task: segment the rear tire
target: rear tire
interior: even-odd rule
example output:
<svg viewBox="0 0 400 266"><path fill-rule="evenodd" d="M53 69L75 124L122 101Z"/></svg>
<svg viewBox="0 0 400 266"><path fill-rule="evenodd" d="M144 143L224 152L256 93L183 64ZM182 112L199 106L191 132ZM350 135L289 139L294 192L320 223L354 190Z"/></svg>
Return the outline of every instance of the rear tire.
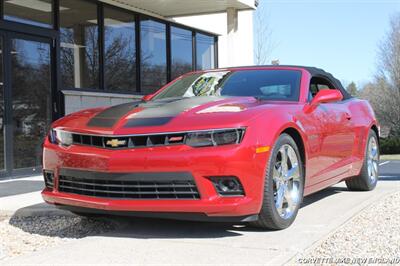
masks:
<svg viewBox="0 0 400 266"><path fill-rule="evenodd" d="M280 230L289 227L295 219L300 205L303 199L304 181L304 171L299 150L293 138L284 133L279 137L274 146L267 164L264 186L264 191L262 207L257 221L251 223L251 225L265 229Z"/></svg>
<svg viewBox="0 0 400 266"><path fill-rule="evenodd" d="M371 191L376 187L379 175L379 148L378 139L375 131L371 129L369 133L366 147L364 155L364 161L359 175L351 178L345 181L348 189L352 191Z"/></svg>

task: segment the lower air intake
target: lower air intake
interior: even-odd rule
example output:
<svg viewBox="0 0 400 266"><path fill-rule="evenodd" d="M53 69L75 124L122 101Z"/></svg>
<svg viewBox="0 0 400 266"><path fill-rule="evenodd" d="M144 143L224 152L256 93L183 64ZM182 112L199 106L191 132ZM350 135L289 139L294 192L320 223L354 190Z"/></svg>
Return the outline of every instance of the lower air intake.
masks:
<svg viewBox="0 0 400 266"><path fill-rule="evenodd" d="M89 177L82 177L82 172L75 176L73 173L63 174L59 175L59 191L62 192L102 198L129 199L200 199L200 195L193 179L183 179L184 176L178 176L181 178L175 178L172 174L170 178L164 175L159 178L156 173L152 179L151 174L147 173L141 178L136 174L106 174L90 172Z"/></svg>

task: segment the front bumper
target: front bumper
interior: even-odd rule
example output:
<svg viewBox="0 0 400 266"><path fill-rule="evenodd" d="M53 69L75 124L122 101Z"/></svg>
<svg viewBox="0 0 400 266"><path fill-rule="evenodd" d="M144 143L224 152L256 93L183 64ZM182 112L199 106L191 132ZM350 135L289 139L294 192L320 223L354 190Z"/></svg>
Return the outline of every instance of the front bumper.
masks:
<svg viewBox="0 0 400 266"><path fill-rule="evenodd" d="M44 145L44 170L54 172L54 189L43 189L42 196L45 201L60 207L81 208L93 210L126 213L130 212L151 213L176 213L189 214L194 213L211 217L241 217L258 214L260 210L262 201L265 168L268 153L255 153L256 147L245 143L238 145L231 145L215 147L194 148L183 145L123 150L111 150L75 145L67 148L52 144L46 141ZM87 171L92 171L96 173L158 173L183 172L190 173L194 180L200 195L200 199L118 199L74 194L59 191L58 186L59 175L62 169L71 169ZM238 196L222 197L218 193L209 177L235 176L239 179L245 192L245 196Z"/></svg>

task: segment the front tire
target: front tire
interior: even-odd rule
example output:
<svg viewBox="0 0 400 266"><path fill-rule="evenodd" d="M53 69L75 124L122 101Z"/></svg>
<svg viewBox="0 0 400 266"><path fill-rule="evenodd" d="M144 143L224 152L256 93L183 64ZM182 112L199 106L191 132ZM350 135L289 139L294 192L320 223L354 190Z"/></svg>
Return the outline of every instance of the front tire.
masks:
<svg viewBox="0 0 400 266"><path fill-rule="evenodd" d="M292 224L296 217L298 210L303 198L304 184L304 169L299 150L293 138L284 133L277 140L271 152L267 165L264 187L264 191L262 207L260 212L258 221L251 223L255 226L267 229L279 230L287 228Z"/></svg>
<svg viewBox="0 0 400 266"><path fill-rule="evenodd" d="M370 130L368 137L364 158L364 162L359 175L346 180L346 185L349 190L354 191L371 191L376 187L379 175L379 148L378 139L374 130Z"/></svg>

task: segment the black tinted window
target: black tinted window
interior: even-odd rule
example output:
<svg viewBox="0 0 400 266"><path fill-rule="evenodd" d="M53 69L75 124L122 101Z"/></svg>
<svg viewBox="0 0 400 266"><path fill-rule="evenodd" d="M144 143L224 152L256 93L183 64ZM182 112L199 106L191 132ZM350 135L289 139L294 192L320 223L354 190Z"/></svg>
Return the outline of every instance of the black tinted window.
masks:
<svg viewBox="0 0 400 266"><path fill-rule="evenodd" d="M289 100L293 101L298 100L299 96L300 78L301 74L299 71L285 70L264 70L262 71L251 70L247 71L243 71L233 72L222 85L221 95L246 96L252 96L276 100Z"/></svg>
<svg viewBox="0 0 400 266"><path fill-rule="evenodd" d="M165 84L167 80L166 35L166 24L146 18L140 21L141 32L141 89L143 93L151 93Z"/></svg>
<svg viewBox="0 0 400 266"><path fill-rule="evenodd" d="M301 72L293 70L242 70L238 71L217 71L191 74L183 77L172 84L157 95L154 99L159 99L173 97L213 96L247 96L270 100L295 101L299 99Z"/></svg>
<svg viewBox="0 0 400 266"><path fill-rule="evenodd" d="M193 60L192 51L192 32L188 30L172 26L171 29L171 78L174 79L179 76L192 70L192 58Z"/></svg>
<svg viewBox="0 0 400 266"><path fill-rule="evenodd" d="M136 91L136 61L135 38L135 18L132 14L111 8L104 8L104 46L105 50L104 57L105 81L105 86L107 90L124 91Z"/></svg>
<svg viewBox="0 0 400 266"><path fill-rule="evenodd" d="M78 0L60 0L60 5L59 9L60 15L60 54L61 82L63 88L86 88L97 89L99 86L99 60L98 29L97 6L95 3Z"/></svg>

